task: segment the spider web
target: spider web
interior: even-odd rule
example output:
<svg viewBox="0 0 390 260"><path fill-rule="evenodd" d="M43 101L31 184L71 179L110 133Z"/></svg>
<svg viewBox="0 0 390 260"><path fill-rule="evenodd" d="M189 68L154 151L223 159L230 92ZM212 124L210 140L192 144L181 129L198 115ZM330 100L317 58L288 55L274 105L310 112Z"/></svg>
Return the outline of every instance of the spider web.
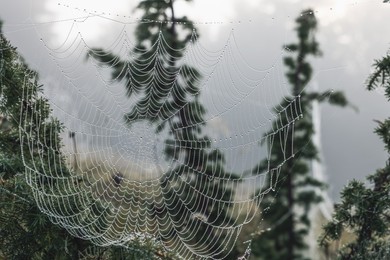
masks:
<svg viewBox="0 0 390 260"><path fill-rule="evenodd" d="M129 61L125 70L119 73L141 76L147 80L133 83L135 87L150 84L155 86L164 81L170 88L180 80L179 75L195 75L194 71L183 64L189 64L198 70L201 76L195 76L195 84L200 87L184 103L172 112L164 110L165 106L151 100L136 109L130 120L135 122L129 125L127 116L140 96L126 97L123 77L111 78L109 71L117 61L103 62L85 58L88 53L99 55L78 27L86 20L73 20L64 43L54 48L43 36L42 43L51 60L52 84L56 93L49 89L42 95L47 95L54 116L60 119L64 126L62 140L54 139L56 129L46 129L47 133L54 132L43 140L30 138L33 125L42 125L39 107L33 107L33 116L20 119L22 144L28 143L28 152L22 147L28 182L41 211L48 215L52 221L69 231L72 235L89 240L100 246L117 245L128 246L131 241L162 243L167 250L176 252L183 258L199 257L214 258L227 255L240 236L243 229L258 218L260 213L258 207L264 194L274 189L278 180L280 167L295 155L286 150L288 134L293 132L294 122L303 116L300 107L300 96L292 97L286 107L280 107L280 98L286 96L288 92L284 82L281 62L284 49L268 67L258 69L250 65L243 56L239 47L235 30L231 30L221 47L213 50L203 45L195 29L192 34L192 41L184 49L176 49L168 44L162 33L148 49L137 49L132 33L135 24L161 22L136 20L124 23L120 20L109 18L119 31L107 49L128 61L137 57L134 52L147 54L150 60L132 60L136 63L152 65L152 70L135 69ZM216 168L212 177L179 155L168 160L164 153L166 146L185 148L180 142L165 144L169 130L156 131L156 125L142 120L146 115L164 119L157 124L157 128L165 124L199 96L207 111L205 120L201 124L205 132L210 138L211 150L217 149L227 157L224 166L227 172L234 172L237 178L218 177ZM178 165L182 165L217 184L223 185L222 192L230 195L222 200L197 184L173 171ZM200 222L204 224L224 242L213 252L206 251L204 241L194 242L195 234L186 227L198 228ZM279 149L286 155L274 169L269 164L268 169L252 173L252 169L261 159L270 157L269 153L276 138L283 140ZM205 200L214 202L219 212L228 211L235 221L213 221L207 210L191 206L187 198L196 194L195 204L202 204ZM169 195L160 185L169 174L177 175L170 182L171 191L180 199L186 213L178 222L173 215L177 206L168 203L164 198ZM29 156L42 150L47 150L54 143L57 148L49 153L49 157L59 153L65 156L67 164L44 157L35 166L27 163ZM180 65L173 68L163 68L157 56L172 53L184 52L184 56L170 56ZM153 87L155 94L169 100L170 94ZM43 173L38 165L49 161L50 170ZM199 153L204 148L200 142L189 147ZM27 83L23 94L26 99L31 98ZM166 235L172 228L178 235L173 237ZM161 218L159 214L161 210L169 213ZM87 17L103 18L89 13ZM189 188L193 194L182 193ZM194 114L188 113L186 117L191 118ZM227 189L234 189L234 193L229 193ZM276 127L271 123L276 120Z"/></svg>

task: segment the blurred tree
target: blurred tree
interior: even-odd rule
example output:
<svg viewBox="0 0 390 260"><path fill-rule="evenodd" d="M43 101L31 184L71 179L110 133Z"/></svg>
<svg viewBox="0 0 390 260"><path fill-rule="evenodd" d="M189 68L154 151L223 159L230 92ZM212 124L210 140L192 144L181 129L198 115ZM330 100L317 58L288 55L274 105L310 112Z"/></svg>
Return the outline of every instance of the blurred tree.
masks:
<svg viewBox="0 0 390 260"><path fill-rule="evenodd" d="M313 11L309 9L302 12L296 20L297 25L296 30L298 38L298 43L286 45L285 48L291 55L283 59L287 69L286 77L292 88L290 96L284 98L279 107L284 108L289 106L290 102L296 98L300 100L300 107L304 116L295 122L285 112L276 110L281 118L274 121L272 130L265 135L275 134L275 129L280 128L281 122L288 125L280 131L274 139L269 159L262 160L253 172L257 172L277 168L280 163L285 162L281 167L277 178L270 173L268 175L268 180L275 189L267 191L268 187L258 190L258 194L266 192L259 206L262 210L262 216L265 226L271 229L257 236L252 240L252 253L264 259L304 259L303 250L308 247L305 243L305 237L308 233L310 226L310 221L308 214L313 205L323 200L316 189L323 189L325 184L313 178L310 174L310 163L314 160L318 160L318 152L312 140L314 133L314 127L312 115L312 105L313 101L326 102L335 105L343 106L347 105L347 100L341 92L309 92L306 87L312 77L312 68L307 59L311 56L316 57L321 55L315 36L317 22ZM278 134L284 135L280 139Z"/></svg>
<svg viewBox="0 0 390 260"><path fill-rule="evenodd" d="M182 249L191 248L188 252L190 257L191 251L202 250L202 255L219 258L228 256L233 258L237 253L233 245L227 245L223 241L227 239L224 229L212 228L230 225L234 222L228 208L232 207L229 202L234 195L233 190L223 178L232 180L236 178L235 174L228 173L224 168L225 157L219 150L211 148L211 140L201 132L204 124L205 109L199 101L199 82L201 76L197 70L183 62L185 47L195 41L193 23L186 17L176 17L173 0L163 1L141 1L137 8L144 13L135 31L136 40L131 59L126 60L102 49L94 49L88 54L105 65L112 67L112 79L124 80L128 97L136 97L137 101L125 118L130 127L136 121L144 120L155 124L157 133L170 132L164 144L166 159L175 162L174 167L161 177L160 185L163 192L163 198L154 200L154 212L159 215L160 235L162 241L173 244ZM167 226L167 219L170 219L171 226Z"/></svg>
<svg viewBox="0 0 390 260"><path fill-rule="evenodd" d="M390 259L390 175L390 118L383 121L377 121L379 126L375 129L375 133L381 138L385 145L385 150L389 157L384 168L378 170L373 174L367 177L369 185L356 180L351 181L341 192L341 202L336 205L332 221L324 226L324 234L320 240L320 244L327 247L331 241L335 241L339 240L344 230L352 233L356 237L351 242L343 246L338 252L341 259ZM371 91L377 88L384 88L386 97L390 102L390 55L389 54L374 63L374 71L369 77L367 83L367 89Z"/></svg>
<svg viewBox="0 0 390 260"><path fill-rule="evenodd" d="M118 247L99 248L86 241L72 236L64 229L51 223L49 217L41 212L36 203L30 187L26 182L25 165L50 173L49 167L55 163L56 167L66 166L61 155L58 150L58 142L62 127L59 121L50 117L50 109L47 101L40 93L42 89L38 82L38 76L36 72L31 70L17 52L16 48L12 46L2 33L0 20L0 259L162 259L172 259L170 255L163 253L161 246L140 244L136 242L128 246L129 249ZM32 152L29 148L29 140L41 140L47 137L45 146ZM19 124L20 118L32 118L34 115L34 119L23 127ZM21 139L19 131L28 131L29 139ZM64 168L60 171L65 174L71 174ZM41 158L51 158L44 162ZM41 182L51 182L47 179Z"/></svg>

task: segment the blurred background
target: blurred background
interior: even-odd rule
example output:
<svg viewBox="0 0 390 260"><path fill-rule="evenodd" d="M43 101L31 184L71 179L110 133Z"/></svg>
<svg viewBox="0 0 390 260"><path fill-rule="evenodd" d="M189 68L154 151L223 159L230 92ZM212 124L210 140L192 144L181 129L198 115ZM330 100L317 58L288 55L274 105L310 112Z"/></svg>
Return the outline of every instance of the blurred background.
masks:
<svg viewBox="0 0 390 260"><path fill-rule="evenodd" d="M210 50L222 48L229 38L230 31L234 30L237 47L248 64L253 67L265 69L276 65L278 69L273 75L272 81L284 81L284 74L281 62L283 55L282 46L295 40L294 19L301 10L309 7L314 9L319 22L317 38L324 56L313 61L314 75L309 88L343 90L350 101L359 110L332 108L326 105L322 106L317 117L320 123L320 141L322 152L322 169L329 182L329 191L333 199L337 202L342 187L353 178L363 180L365 176L384 164L386 155L379 140L373 133L375 125L373 119L383 120L389 110L389 105L381 93L365 91L364 84L372 69L371 64L390 48L390 28L385 24L390 6L384 5L379 1L312 1L220 0L211 1L196 0L188 3L178 1L176 9L179 14L184 14L197 23L201 45ZM0 17L4 23L4 33L24 57L29 65L40 73L41 82L45 85L45 94L53 105L54 113L63 121L69 130L78 131L79 122L71 119L77 114L80 119L80 111L86 110L82 102L73 102L75 94L59 84L63 79L51 59L50 50L68 44L77 31L91 47L108 47L123 28L122 22L136 21L137 15L133 10L138 1L119 0L114 3L103 1L62 1L3 0L0 4ZM233 130L236 124L236 114L232 112L210 126L210 134L214 137L227 137L240 129ZM86 84L86 93L91 78L85 77L78 82L81 89ZM99 103L108 105L112 101L103 94ZM250 122L250 116L244 106L239 112ZM106 13L105 17L114 17L115 21L98 16L86 15L85 11L91 14L99 14ZM125 26L130 38L135 25L130 23ZM79 149L83 149L83 139L77 141ZM111 145L123 141L111 139ZM125 99L117 101L125 107ZM235 164L238 170L246 167Z"/></svg>

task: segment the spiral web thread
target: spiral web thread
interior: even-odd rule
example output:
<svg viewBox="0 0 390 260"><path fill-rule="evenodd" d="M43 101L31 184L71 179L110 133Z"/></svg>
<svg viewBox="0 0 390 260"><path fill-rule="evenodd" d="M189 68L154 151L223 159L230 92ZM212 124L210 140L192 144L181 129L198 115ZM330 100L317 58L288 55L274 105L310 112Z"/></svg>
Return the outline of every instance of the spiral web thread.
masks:
<svg viewBox="0 0 390 260"><path fill-rule="evenodd" d="M133 240L162 242L166 249L177 253L184 258L198 257L214 258L227 255L245 227L253 222L260 213L256 205L261 205L262 196L274 189L278 181L280 167L295 154L287 150L287 134L293 133L294 122L302 116L299 96L291 98L285 108L277 105L288 90L282 81L281 56L276 57L274 63L264 69L257 69L247 63L237 44L234 29L221 49L210 51L197 40L197 32L193 31L191 44L186 46L184 58L169 56L168 50L173 50L161 33L153 45L157 46L148 63L153 64L154 70L133 70L130 62L123 73L142 73L148 80L136 84L156 84L160 81L169 82L172 86L177 83L179 73L194 74L187 66L179 66L175 72L160 66L157 54L163 54L179 64L192 64L203 77L196 77L196 85L200 86L200 91L193 94L192 98L199 94L207 110L204 130L210 137L212 149L218 148L227 158L225 165L228 172L233 172L239 177L235 179L206 176L213 182L224 184L224 190L234 188L235 194L223 201L218 201L188 179L177 176L171 186L182 201L186 211L191 217L175 222L171 215L176 206L165 203L165 192L161 187L161 180L178 165L184 165L202 175L202 171L179 156L175 159L167 160L164 155L166 132L155 133L156 126L140 120L130 126L125 121L124 116L129 112L137 97L126 98L123 80L110 78L107 72L111 65L91 59L85 60L86 54L94 51L78 30L76 20L72 25L65 42L58 47L52 49L43 38L42 43L52 61L51 68L55 83L62 89L56 95L68 97L71 102L56 102L55 98L48 98L54 114L64 125L62 140L53 139L56 129L44 129L49 134L43 141L30 138L31 125L41 125L40 111L32 106L32 116L20 119L22 143L28 143L28 151L23 150L28 183L41 210L55 223L69 231L72 235L89 240L100 246L117 245L127 246ZM184 187L189 188L197 197L215 201L217 206L226 205L225 209L232 214L234 222L211 223L205 211L194 211L184 198L193 194L182 194ZM195 228L200 222L207 225L224 243L213 252L206 251L204 244L194 242L192 230L184 230L189 223ZM133 51L150 52L136 48L127 30L132 24L120 24L121 30L108 49L119 56L132 58ZM251 173L254 166L263 158L269 159L269 153L276 137L283 141L280 148L286 156L274 169L269 165L265 171ZM56 149L47 154L52 157L59 153L65 155L66 163L43 157L32 165L26 160L33 154L51 147L54 142ZM138 116L142 119L142 113L155 117L164 112L161 105L157 109L152 101L141 107ZM155 204L170 209L167 217L160 218ZM168 229L174 229L179 236L171 237L166 235ZM26 99L31 98L27 83L23 94ZM42 171L39 165L49 162L48 171ZM203 145L192 145L190 149L201 150ZM278 119L277 127L270 122Z"/></svg>

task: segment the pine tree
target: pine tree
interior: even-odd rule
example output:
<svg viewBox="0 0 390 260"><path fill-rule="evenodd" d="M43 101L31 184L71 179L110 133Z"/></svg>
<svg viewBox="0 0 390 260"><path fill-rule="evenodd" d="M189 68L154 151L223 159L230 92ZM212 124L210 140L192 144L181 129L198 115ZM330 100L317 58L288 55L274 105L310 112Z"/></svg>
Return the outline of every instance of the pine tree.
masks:
<svg viewBox="0 0 390 260"><path fill-rule="evenodd" d="M339 259L389 259L390 255L390 180L390 118L383 121L377 121L378 125L374 132L382 139L385 145L385 150L389 158L384 168L379 169L373 174L367 177L368 185L360 181L354 180L349 183L341 193L341 202L336 204L334 214L331 222L324 226L324 233L320 241L321 246L328 247L330 242L339 240L345 229L353 233L355 239L341 248L338 253ZM377 88L384 88L386 97L390 102L390 54L374 62L374 71L367 80L367 89L371 91Z"/></svg>
<svg viewBox="0 0 390 260"><path fill-rule="evenodd" d="M171 256L161 253L161 247L134 243L129 246L130 250L122 247L112 247L102 248L95 246L88 241L71 236L66 230L52 223L48 216L40 211L30 187L26 182L25 165L50 173L49 166L54 164L58 167L66 165L58 148L62 126L59 121L50 116L51 111L48 102L41 94L42 88L38 82L38 74L29 68L19 54L2 33L0 20L0 259L11 259L171 259ZM48 137L45 145L31 153L29 145L30 140L43 139ZM34 116L34 120L27 124L20 122L20 118L30 118ZM21 138L19 131L28 131L29 138ZM48 186L49 178L45 179L40 179L42 186ZM70 177L70 172L64 167L61 172ZM41 158L49 158L42 161Z"/></svg>
<svg viewBox="0 0 390 260"><path fill-rule="evenodd" d="M230 201L234 194L232 189L223 179L236 179L235 175L227 172L224 168L225 157L219 150L211 148L211 141L206 135L202 134L202 129L205 125L204 116L206 112L199 99L199 79L201 75L195 68L183 63L184 48L195 42L198 37L193 37L195 28L192 22L186 17L177 17L175 13L174 0L164 1L141 1L137 8L143 12L141 22L137 25L135 33L136 38L135 47L132 53L132 59L124 60L111 53L101 49L94 49L90 53L95 59L105 64L112 66L112 79L124 80L128 97L137 97L137 101L125 118L130 127L135 122L143 120L155 124L157 135L168 130L169 136L165 141L165 154L167 160L178 162L176 166L161 177L160 185L163 192L163 198L154 200L153 210L158 216L160 228L160 240L178 246L179 250L186 250L183 243L192 250L201 249L204 256L219 258L227 256L233 257L237 254L232 245L225 245L224 239L235 234L225 232L222 228L216 231L210 224L223 227L233 223L232 217L229 211ZM164 223L169 218L176 227L168 227ZM153 70L153 77L143 72ZM188 250L187 258L192 255ZM162 50L161 44L166 45Z"/></svg>
<svg viewBox="0 0 390 260"><path fill-rule="evenodd" d="M84 241L72 237L63 230L49 222L48 217L41 213L36 204L30 189L25 180L25 169L22 157L22 149L27 152L28 146L28 140L22 141L19 134L19 118L32 115L32 110L27 108L35 107L41 116L43 128L38 129L37 125L30 125L31 138L47 136L52 135L46 130L51 129L59 130L54 134L58 137L61 126L58 121L49 118L49 108L46 100L38 95L42 88L38 83L38 77L37 73L29 69L14 47L12 47L2 33L0 24L0 148L0 248L0 255L12 259L28 259L32 258L47 259L77 259L79 251L85 249L87 245ZM25 162L30 165L38 161L39 154L33 154L24 158ZM28 96L23 96L23 86L28 86L29 90ZM42 151L43 155L48 155L50 146L46 151ZM60 156L55 156L52 160L59 160ZM42 165L41 168L47 168L47 165ZM24 108L22 113L20 108Z"/></svg>
<svg viewBox="0 0 390 260"><path fill-rule="evenodd" d="M257 192L261 193L266 192L259 206L262 210L262 216L265 226L269 226L270 230L263 233L254 238L252 242L252 253L264 259L304 259L303 251L307 246L304 239L310 229L310 221L308 214L312 206L322 199L314 189L324 188L324 184L310 176L310 163L314 160L318 160L318 151L312 140L314 129L312 114L312 105L314 101L322 102L326 101L331 104L343 106L347 105L347 100L341 92L335 92L330 95L330 91L321 92L309 92L306 88L312 76L312 68L307 60L310 56L317 57L321 55L318 43L315 38L315 34L317 26L317 22L313 10L305 10L296 20L297 43L290 44L284 47L291 54L283 59L287 69L286 76L291 87L291 95L284 98L279 107L284 108L289 106L294 98L299 98L303 117L296 121L291 120L287 113L281 113L277 110L274 111L281 117L273 122L272 130L265 135L275 135L269 158L262 161L253 171L257 172L277 168L280 163L286 161L281 167L277 177L270 173L268 179L271 186L275 187L275 191L264 188ZM280 127L281 122L289 122L283 131L275 134L274 130ZM278 134L283 135L280 139Z"/></svg>

